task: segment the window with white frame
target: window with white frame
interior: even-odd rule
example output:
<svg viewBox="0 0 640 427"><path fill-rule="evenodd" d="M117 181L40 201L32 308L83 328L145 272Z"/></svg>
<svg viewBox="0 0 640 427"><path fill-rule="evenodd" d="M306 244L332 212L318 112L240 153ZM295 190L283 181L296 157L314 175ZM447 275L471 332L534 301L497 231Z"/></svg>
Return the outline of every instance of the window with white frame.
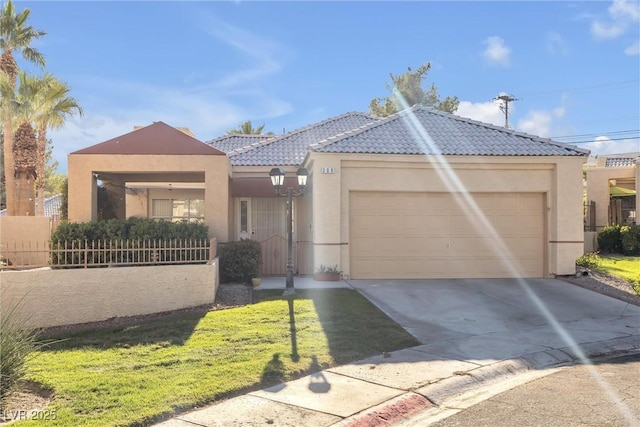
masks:
<svg viewBox="0 0 640 427"><path fill-rule="evenodd" d="M204 199L153 199L151 209L151 217L155 219L162 219L177 222L181 221L198 222L204 220Z"/></svg>

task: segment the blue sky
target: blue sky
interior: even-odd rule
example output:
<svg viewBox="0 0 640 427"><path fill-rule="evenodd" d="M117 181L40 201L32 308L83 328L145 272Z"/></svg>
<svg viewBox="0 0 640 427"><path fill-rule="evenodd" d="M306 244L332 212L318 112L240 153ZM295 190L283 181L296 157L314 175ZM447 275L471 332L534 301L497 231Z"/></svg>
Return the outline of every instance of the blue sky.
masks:
<svg viewBox="0 0 640 427"><path fill-rule="evenodd" d="M429 61L432 67L425 84L435 83L442 96L458 96L461 101L458 115L503 126L505 117L492 99L504 92L519 100L510 104L510 126L518 130L567 142L577 142L597 154L640 151L640 90L639 1L620 0L603 2L538 1L530 2L260 2L256 1L214 2L103 2L17 1L17 9L31 8L30 24L48 33L34 45L47 57L47 70L68 83L86 115L69 119L64 128L52 132L55 159L60 162L60 171L66 171L66 156L71 152L129 132L136 126L161 121L173 126L190 128L200 140L211 140L248 119L256 125L265 123L267 131L281 133L350 111L367 111L371 98L385 96L389 73L399 74Z"/></svg>

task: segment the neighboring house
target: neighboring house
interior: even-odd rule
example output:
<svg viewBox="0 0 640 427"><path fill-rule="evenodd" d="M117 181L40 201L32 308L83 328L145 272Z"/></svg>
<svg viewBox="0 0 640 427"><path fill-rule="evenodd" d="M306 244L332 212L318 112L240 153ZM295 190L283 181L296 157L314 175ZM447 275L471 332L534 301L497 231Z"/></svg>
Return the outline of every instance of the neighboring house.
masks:
<svg viewBox="0 0 640 427"><path fill-rule="evenodd" d="M590 152L568 145L422 107L415 108L381 119L358 113L345 114L280 136L253 137L240 143L242 136L228 135L204 144L161 122L69 155L69 217L71 221L96 220L95 184L100 180L120 196L119 217L136 215L170 219L203 220L219 242L248 238L260 241L263 248L262 274L284 274L286 261L285 198L277 197L269 179L269 171L276 166L286 170L285 186L297 188L294 177L298 167L308 168L309 180L305 194L294 199L295 271L301 274L310 274L321 265L336 265L350 278L410 278L545 277L575 273L575 259L583 254L582 200L582 167Z"/></svg>
<svg viewBox="0 0 640 427"><path fill-rule="evenodd" d="M640 152L633 153L605 155L597 157L595 164L591 164L586 168L587 192L587 200L595 203L595 220L596 232L606 225L615 224L640 224L640 220L637 213L637 209L640 204L640 194L638 194L638 182L640 182Z"/></svg>
<svg viewBox="0 0 640 427"><path fill-rule="evenodd" d="M53 196L44 199L44 216L52 219L53 220L61 220L62 197L61 193ZM2 209L0 212L0 216L6 216L6 209ZM35 205L37 208L37 200Z"/></svg>

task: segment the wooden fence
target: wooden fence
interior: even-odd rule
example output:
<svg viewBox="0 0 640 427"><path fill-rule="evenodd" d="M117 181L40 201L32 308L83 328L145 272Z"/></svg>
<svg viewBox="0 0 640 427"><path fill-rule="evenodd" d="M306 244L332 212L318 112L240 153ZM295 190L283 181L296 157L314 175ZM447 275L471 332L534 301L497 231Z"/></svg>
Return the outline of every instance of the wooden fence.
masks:
<svg viewBox="0 0 640 427"><path fill-rule="evenodd" d="M207 240L191 239L151 240L116 240L45 242L23 242L3 243L0 249L0 270L8 270L29 269L42 267L61 268L74 268L183 264L205 263L213 260L216 256L216 238Z"/></svg>
<svg viewBox="0 0 640 427"><path fill-rule="evenodd" d="M596 201L589 201L583 205L584 230L585 232L589 232L596 231Z"/></svg>

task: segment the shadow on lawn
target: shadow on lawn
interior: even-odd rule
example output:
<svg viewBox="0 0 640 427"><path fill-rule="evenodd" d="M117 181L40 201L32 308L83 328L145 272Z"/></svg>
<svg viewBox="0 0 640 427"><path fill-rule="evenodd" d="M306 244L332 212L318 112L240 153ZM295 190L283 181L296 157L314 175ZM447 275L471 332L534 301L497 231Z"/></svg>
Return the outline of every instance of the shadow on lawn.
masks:
<svg viewBox="0 0 640 427"><path fill-rule="evenodd" d="M313 304L329 346L329 352L336 364L342 364L367 357L420 344L416 339L356 291L349 289L307 289L297 290L295 295L288 297L283 297L276 291L261 291L258 298L264 300L287 299L289 314L291 349L291 359L297 362L300 358L298 351L298 338L296 333L295 310L294 304L296 300L311 300ZM322 366L310 366L309 371L322 370Z"/></svg>
<svg viewBox="0 0 640 427"><path fill-rule="evenodd" d="M317 289L309 290L307 296L312 299L317 313L328 341L330 353L337 364L343 364L367 357L418 345L417 339L410 334L356 291L349 289Z"/></svg>
<svg viewBox="0 0 640 427"><path fill-rule="evenodd" d="M39 338L44 342L49 342L42 351L49 351L87 347L92 347L104 349L118 347L129 347L141 344L156 344L162 347L172 345L183 345L192 335L196 327L201 320L209 311L209 307L199 307L191 309L153 315L113 319L103 322L60 328L53 328L45 331Z"/></svg>

